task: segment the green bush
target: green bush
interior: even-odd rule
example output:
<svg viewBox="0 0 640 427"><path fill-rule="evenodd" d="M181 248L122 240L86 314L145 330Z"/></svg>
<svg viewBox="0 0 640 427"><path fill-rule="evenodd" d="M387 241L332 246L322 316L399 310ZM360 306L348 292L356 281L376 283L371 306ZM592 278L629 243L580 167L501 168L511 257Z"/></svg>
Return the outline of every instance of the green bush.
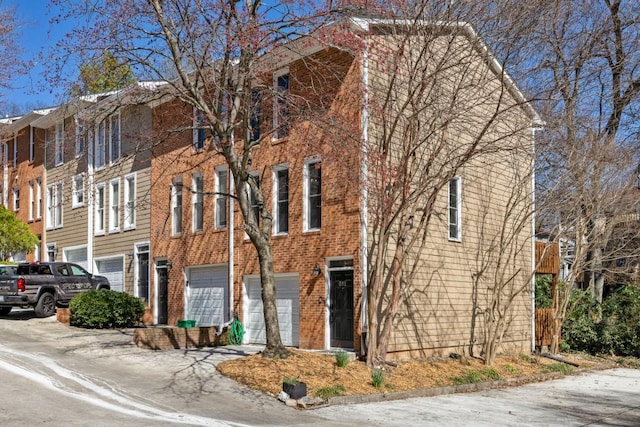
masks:
<svg viewBox="0 0 640 427"><path fill-rule="evenodd" d="M372 383L374 387L379 388L383 386L384 385L384 381L385 375L383 370L381 369L374 369L371 373L371 375Z"/></svg>
<svg viewBox="0 0 640 427"><path fill-rule="evenodd" d="M620 356L640 356L640 288L628 285L618 289L602 302L601 307L597 307L591 294L576 290L576 298L582 293L582 298L576 299L571 312L563 326L563 339L565 344L573 350L585 351L594 354L614 354Z"/></svg>
<svg viewBox="0 0 640 427"><path fill-rule="evenodd" d="M144 304L140 299L125 293L109 290L92 290L80 294L74 297L71 301L69 306L70 312L70 325L86 328L96 328L100 329L109 328L114 328L131 327L139 324L144 313Z"/></svg>
<svg viewBox="0 0 640 427"><path fill-rule="evenodd" d="M338 367L344 367L348 364L349 360L349 355L346 351L342 350L337 350L334 355L336 360L336 363Z"/></svg>
<svg viewBox="0 0 640 427"><path fill-rule="evenodd" d="M552 276L550 275L536 275L535 280L535 308L551 308L552 306L551 284Z"/></svg>

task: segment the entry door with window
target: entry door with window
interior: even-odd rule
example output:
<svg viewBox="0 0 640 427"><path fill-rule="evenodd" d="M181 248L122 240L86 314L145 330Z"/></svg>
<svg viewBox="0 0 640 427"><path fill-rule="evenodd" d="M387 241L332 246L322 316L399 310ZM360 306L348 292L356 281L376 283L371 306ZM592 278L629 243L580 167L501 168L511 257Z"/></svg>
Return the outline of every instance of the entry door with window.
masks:
<svg viewBox="0 0 640 427"><path fill-rule="evenodd" d="M353 270L344 270L342 271L330 271L330 308L329 312L330 318L330 347L353 348L353 329L354 307L353 284Z"/></svg>

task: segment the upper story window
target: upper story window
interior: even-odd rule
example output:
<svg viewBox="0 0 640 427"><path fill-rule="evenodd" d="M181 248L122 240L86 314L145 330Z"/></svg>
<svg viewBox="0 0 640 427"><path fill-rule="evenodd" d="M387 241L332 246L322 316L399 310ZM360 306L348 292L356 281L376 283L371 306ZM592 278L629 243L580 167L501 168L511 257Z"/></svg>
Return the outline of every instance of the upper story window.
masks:
<svg viewBox="0 0 640 427"><path fill-rule="evenodd" d="M181 179L174 179L172 186L171 198L172 212L172 235L180 235L182 232L182 220L183 190L183 185Z"/></svg>
<svg viewBox="0 0 640 427"><path fill-rule="evenodd" d="M14 211L19 211L20 207L20 189L19 187L15 187L13 190L13 201Z"/></svg>
<svg viewBox="0 0 640 427"><path fill-rule="evenodd" d="M84 153L86 145L86 132L85 128L84 123L76 118L75 137L75 156L78 157Z"/></svg>
<svg viewBox="0 0 640 427"><path fill-rule="evenodd" d="M84 205L84 174L78 174L73 177L72 182L72 207L74 208L79 207Z"/></svg>
<svg viewBox="0 0 640 427"><path fill-rule="evenodd" d="M29 162L33 162L35 159L35 129L31 126L29 126Z"/></svg>
<svg viewBox="0 0 640 427"><path fill-rule="evenodd" d="M14 133L13 153L13 167L16 168L18 163L18 137L17 132L15 135Z"/></svg>
<svg viewBox="0 0 640 427"><path fill-rule="evenodd" d="M251 97L250 116L248 134L249 141L259 141L260 137L261 115L260 102L261 104L261 93L257 89L253 89L251 93Z"/></svg>
<svg viewBox="0 0 640 427"><path fill-rule="evenodd" d="M95 216L95 234L103 234L105 230L105 187L102 183L96 185L95 196L96 205Z"/></svg>
<svg viewBox="0 0 640 427"><path fill-rule="evenodd" d="M274 167L274 204L274 220L273 222L275 234L284 234L288 233L289 196L289 170L287 165Z"/></svg>
<svg viewBox="0 0 640 427"><path fill-rule="evenodd" d="M321 196L322 184L321 161L317 158L305 160L304 177L304 231L312 231L321 229L321 204L322 200Z"/></svg>
<svg viewBox="0 0 640 427"><path fill-rule="evenodd" d="M110 162L113 163L119 160L121 156L121 139L120 118L120 114L119 113L112 115L109 119L109 142Z"/></svg>
<svg viewBox="0 0 640 427"><path fill-rule="evenodd" d="M62 226L63 209L62 208L62 183L57 183L47 186L47 209L46 224L47 228L57 228Z"/></svg>
<svg viewBox="0 0 640 427"><path fill-rule="evenodd" d="M193 150L198 151L204 149L205 141L205 129L204 125L205 121L204 113L200 110L194 107L193 122Z"/></svg>
<svg viewBox="0 0 640 427"><path fill-rule="evenodd" d="M124 229L130 229L135 227L135 211L136 189L136 174L131 174L124 177Z"/></svg>
<svg viewBox="0 0 640 427"><path fill-rule="evenodd" d="M203 176L201 172L192 175L192 181L192 229L194 232L203 231L203 193L204 189Z"/></svg>
<svg viewBox="0 0 640 427"><path fill-rule="evenodd" d="M449 240L457 241L461 241L461 202L462 198L461 193L461 177L455 177L449 181L448 202L449 232Z"/></svg>
<svg viewBox="0 0 640 427"><path fill-rule="evenodd" d="M41 179L37 178L35 182L36 200L35 209L36 207L35 212L36 218L41 218L42 214L42 188Z"/></svg>
<svg viewBox="0 0 640 427"><path fill-rule="evenodd" d="M106 126L105 121L101 121L99 125L96 133L94 155L94 167L97 169L101 168L105 166L106 158Z"/></svg>
<svg viewBox="0 0 640 427"><path fill-rule="evenodd" d="M274 87L276 94L276 102L274 102L274 135L276 139L287 137L289 134L289 101L290 77L287 69L274 76Z"/></svg>
<svg viewBox="0 0 640 427"><path fill-rule="evenodd" d="M115 179L110 182L109 201L110 208L109 217L109 232L118 231L120 227L120 179Z"/></svg>
<svg viewBox="0 0 640 427"><path fill-rule="evenodd" d="M64 122L60 122L56 124L55 129L54 155L54 161L56 166L62 164L64 161Z"/></svg>
<svg viewBox="0 0 640 427"><path fill-rule="evenodd" d="M256 191L259 191L260 186L260 182L259 177L257 173L253 173L249 175L249 180L254 182L257 188L254 192L248 182L247 185L247 190L249 194L249 198L251 205L251 211L253 214L256 226L259 226L261 221L260 214L260 209L261 207L258 200L258 195Z"/></svg>
<svg viewBox="0 0 640 427"><path fill-rule="evenodd" d="M223 167L215 169L215 229L223 228L227 226L227 213L228 187L228 176L227 169Z"/></svg>
<svg viewBox="0 0 640 427"><path fill-rule="evenodd" d="M30 179L29 184L29 217L28 215L29 220L33 220L34 218L35 206L35 188L34 181Z"/></svg>

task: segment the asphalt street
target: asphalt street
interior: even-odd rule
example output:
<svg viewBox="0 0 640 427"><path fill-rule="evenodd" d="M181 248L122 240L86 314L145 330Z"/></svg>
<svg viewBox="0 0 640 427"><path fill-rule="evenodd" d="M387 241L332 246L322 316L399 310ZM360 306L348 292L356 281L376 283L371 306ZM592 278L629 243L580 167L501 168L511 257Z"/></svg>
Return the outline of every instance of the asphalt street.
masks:
<svg viewBox="0 0 640 427"><path fill-rule="evenodd" d="M246 346L164 351L141 350L132 343L132 330L83 330L59 324L54 318L36 319L29 311L18 311L0 319L0 425L101 426L156 426L179 425L234 426L567 426L640 426L640 370L622 369L588 372L556 380L497 390L361 404L335 405L306 411L289 408L274 398L244 387L218 374L214 366L223 360L259 351L260 347Z"/></svg>

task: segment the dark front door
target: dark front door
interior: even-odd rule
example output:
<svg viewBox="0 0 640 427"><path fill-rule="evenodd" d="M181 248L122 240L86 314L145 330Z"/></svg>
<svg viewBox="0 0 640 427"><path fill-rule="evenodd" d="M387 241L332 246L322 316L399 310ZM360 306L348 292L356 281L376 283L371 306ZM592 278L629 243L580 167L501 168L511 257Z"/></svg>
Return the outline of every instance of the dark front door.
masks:
<svg viewBox="0 0 640 427"><path fill-rule="evenodd" d="M330 271L330 335L331 347L353 348L353 300L353 270L346 270L344 271Z"/></svg>
<svg viewBox="0 0 640 427"><path fill-rule="evenodd" d="M158 304L157 310L158 314L158 324L167 324L168 320L168 272L165 266L157 268L158 284L158 294L157 298Z"/></svg>
<svg viewBox="0 0 640 427"><path fill-rule="evenodd" d="M137 257L138 263L138 269L137 267L138 276L137 280L138 286L138 297L142 298L147 306L151 305L150 304L149 297L149 256L148 252L139 252Z"/></svg>

